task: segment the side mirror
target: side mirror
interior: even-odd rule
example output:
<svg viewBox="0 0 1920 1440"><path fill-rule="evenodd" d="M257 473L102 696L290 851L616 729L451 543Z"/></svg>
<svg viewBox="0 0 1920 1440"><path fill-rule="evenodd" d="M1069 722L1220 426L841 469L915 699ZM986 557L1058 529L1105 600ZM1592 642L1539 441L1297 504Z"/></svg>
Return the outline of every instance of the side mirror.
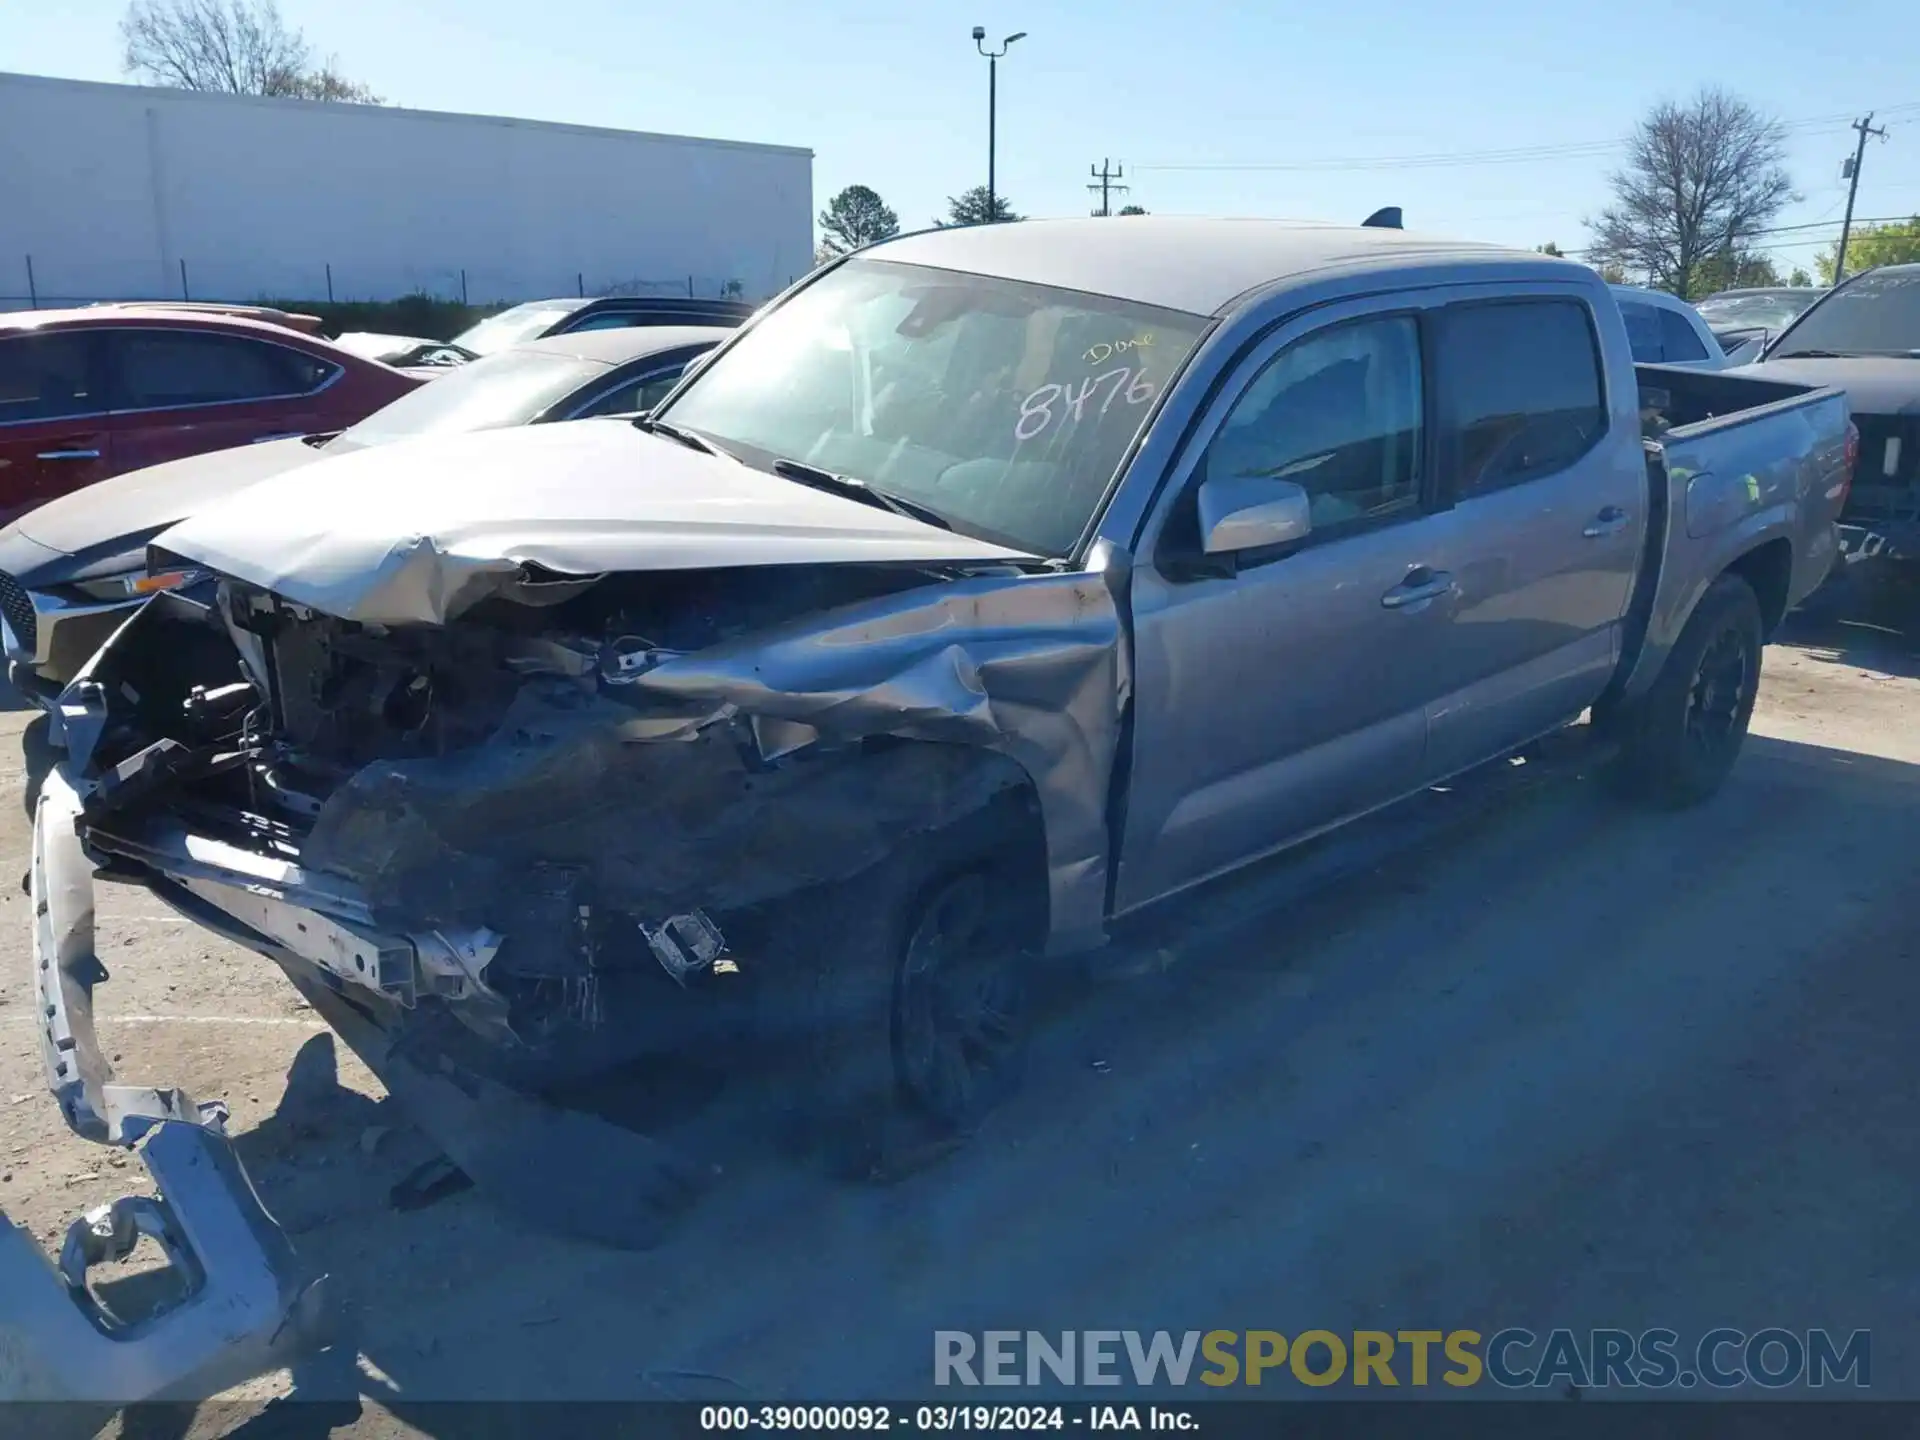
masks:
<svg viewBox="0 0 1920 1440"><path fill-rule="evenodd" d="M1197 495L1199 531L1203 551L1209 555L1221 555L1291 543L1307 537L1312 530L1309 495L1301 486L1290 481L1253 476L1211 478L1202 484Z"/></svg>

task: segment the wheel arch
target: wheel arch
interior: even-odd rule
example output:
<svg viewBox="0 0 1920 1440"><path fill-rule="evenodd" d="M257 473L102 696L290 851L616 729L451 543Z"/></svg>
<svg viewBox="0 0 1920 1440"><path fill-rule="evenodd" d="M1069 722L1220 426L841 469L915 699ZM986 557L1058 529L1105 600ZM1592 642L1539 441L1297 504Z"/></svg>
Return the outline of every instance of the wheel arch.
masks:
<svg viewBox="0 0 1920 1440"><path fill-rule="evenodd" d="M1753 588L1762 608L1763 634L1770 638L1787 610L1797 558L1790 527L1782 516L1761 515L1712 546L1727 557L1692 569L1687 551L1700 543L1670 535L1667 546L1657 554L1650 540L1646 563L1662 566L1662 572L1648 595L1646 619L1629 625L1618 671L1599 704L1609 708L1640 698L1653 685L1669 654L1711 587L1724 576L1733 573Z"/></svg>
<svg viewBox="0 0 1920 1440"><path fill-rule="evenodd" d="M1721 573L1737 575L1752 588L1760 604L1764 636L1771 638L1786 614L1795 558L1791 540L1782 535L1761 542L1734 559Z"/></svg>

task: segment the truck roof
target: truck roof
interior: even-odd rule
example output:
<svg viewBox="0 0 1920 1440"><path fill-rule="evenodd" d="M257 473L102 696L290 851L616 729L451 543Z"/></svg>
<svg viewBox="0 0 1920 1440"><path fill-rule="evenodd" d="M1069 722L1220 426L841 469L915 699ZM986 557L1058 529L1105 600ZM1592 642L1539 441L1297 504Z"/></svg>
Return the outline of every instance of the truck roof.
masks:
<svg viewBox="0 0 1920 1440"><path fill-rule="evenodd" d="M953 269L1102 294L1201 315L1219 314L1249 291L1319 270L1388 269L1416 260L1509 265L1531 260L1548 273L1584 268L1534 252L1415 234L1400 230L1291 220L1147 216L1056 219L938 229L903 236L861 252L882 259Z"/></svg>

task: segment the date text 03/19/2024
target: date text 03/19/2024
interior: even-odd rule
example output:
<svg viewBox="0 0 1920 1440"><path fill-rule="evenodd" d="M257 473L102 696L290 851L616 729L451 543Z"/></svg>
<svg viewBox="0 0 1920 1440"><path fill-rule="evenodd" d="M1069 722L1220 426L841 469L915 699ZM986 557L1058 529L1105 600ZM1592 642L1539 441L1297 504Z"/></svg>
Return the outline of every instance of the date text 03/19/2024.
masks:
<svg viewBox="0 0 1920 1440"><path fill-rule="evenodd" d="M980 1432L992 1433L1090 1431L1146 1431L1177 1432L1198 1430L1198 1422L1190 1411L1174 1407L1121 1404L1066 1407L1057 1405L928 1405L910 1406L864 1405L712 1405L700 1407L700 1430L758 1433L886 1432L919 1433Z"/></svg>

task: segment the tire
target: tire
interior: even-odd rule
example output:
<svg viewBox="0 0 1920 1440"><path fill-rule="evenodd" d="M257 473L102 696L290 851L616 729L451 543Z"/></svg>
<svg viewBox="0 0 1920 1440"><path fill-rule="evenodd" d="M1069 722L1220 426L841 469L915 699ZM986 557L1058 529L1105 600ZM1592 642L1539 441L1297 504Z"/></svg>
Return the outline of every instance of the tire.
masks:
<svg viewBox="0 0 1920 1440"><path fill-rule="evenodd" d="M1613 772L1618 787L1633 797L1668 809L1684 808L1704 802L1720 789L1738 756L1747 733L1758 689L1764 643L1764 628L1758 600L1750 585L1738 575L1722 574L1706 590L1649 690L1638 701L1607 718L1622 747Z"/></svg>
<svg viewBox="0 0 1920 1440"><path fill-rule="evenodd" d="M803 1118L808 1140L833 1172L846 1178L882 1180L965 1139L1021 1086L1031 1029L1029 972L1045 915L1044 864L1033 846L1010 842L1026 827L1013 828L1004 809L992 808L960 826L909 840L891 859L793 912L815 941L804 948L796 1007L805 1068Z"/></svg>

